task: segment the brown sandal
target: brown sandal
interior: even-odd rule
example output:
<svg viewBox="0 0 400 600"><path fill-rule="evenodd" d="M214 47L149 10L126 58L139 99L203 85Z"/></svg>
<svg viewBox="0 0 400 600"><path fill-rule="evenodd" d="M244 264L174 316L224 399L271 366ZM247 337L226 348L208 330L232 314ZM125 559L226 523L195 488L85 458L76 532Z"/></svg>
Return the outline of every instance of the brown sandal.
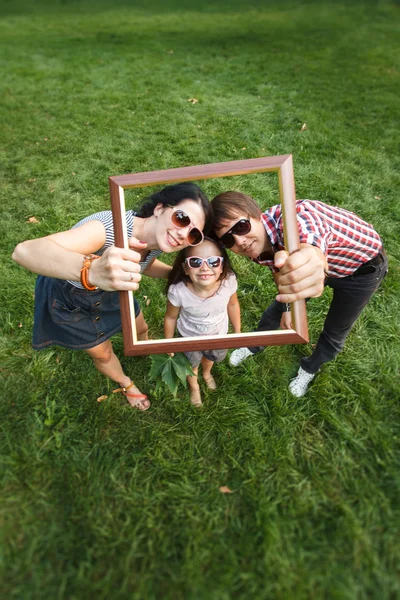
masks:
<svg viewBox="0 0 400 600"><path fill-rule="evenodd" d="M132 380L131 384L125 387L121 387L113 390L113 394L114 393L122 392L124 396L128 398L128 400L132 407L137 407L138 410L145 411L149 409L151 405L150 401L147 407L139 408L139 404L145 400L148 400L148 396L142 393L138 394L128 393L129 389L135 386L134 382ZM132 403L129 399L129 397L133 399Z"/></svg>

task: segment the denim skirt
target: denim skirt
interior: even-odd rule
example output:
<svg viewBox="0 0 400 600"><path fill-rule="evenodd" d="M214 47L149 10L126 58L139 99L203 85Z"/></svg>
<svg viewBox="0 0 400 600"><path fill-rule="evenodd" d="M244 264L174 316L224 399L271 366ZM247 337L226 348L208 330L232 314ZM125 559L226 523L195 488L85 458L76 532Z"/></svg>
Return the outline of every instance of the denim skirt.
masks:
<svg viewBox="0 0 400 600"><path fill-rule="evenodd" d="M72 349L88 349L98 345L117 333L122 329L120 314L119 293L97 290L92 292L80 289L63 280L40 276L36 280L33 341L33 349L40 350L52 345L56 345ZM135 317L139 316L140 310L138 302L134 298L135 310Z"/></svg>

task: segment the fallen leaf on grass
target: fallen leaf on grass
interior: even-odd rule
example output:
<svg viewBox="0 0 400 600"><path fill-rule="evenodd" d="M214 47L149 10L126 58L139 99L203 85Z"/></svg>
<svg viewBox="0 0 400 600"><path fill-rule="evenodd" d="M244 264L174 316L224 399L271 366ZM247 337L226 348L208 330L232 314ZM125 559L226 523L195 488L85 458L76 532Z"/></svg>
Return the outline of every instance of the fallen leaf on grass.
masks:
<svg viewBox="0 0 400 600"><path fill-rule="evenodd" d="M29 179L28 182L31 183L37 180L34 178L33 179Z"/></svg>
<svg viewBox="0 0 400 600"><path fill-rule="evenodd" d="M382 198L379 196L375 196L375 199L379 200Z"/></svg>
<svg viewBox="0 0 400 600"><path fill-rule="evenodd" d="M189 98L187 101L192 103L193 105L197 103L198 103L198 99L194 98Z"/></svg>
<svg viewBox="0 0 400 600"><path fill-rule="evenodd" d="M19 329L20 328L24 327L23 326L21 322L18 324Z"/></svg>
<svg viewBox="0 0 400 600"><path fill-rule="evenodd" d="M108 395L103 395L97 398L97 402L100 402L98 403L102 402L108 398Z"/></svg>
<svg viewBox="0 0 400 600"><path fill-rule="evenodd" d="M225 494L229 494L234 492L229 488L230 487L225 486L220 486L219 489L220 492Z"/></svg>
<svg viewBox="0 0 400 600"><path fill-rule="evenodd" d="M31 218L30 216L26 222L27 223L39 223L39 221L35 216L31 216Z"/></svg>
<svg viewBox="0 0 400 600"><path fill-rule="evenodd" d="M304 131L308 129L307 126L307 124L305 123L303 123L302 128L301 126L300 132Z"/></svg>
<svg viewBox="0 0 400 600"><path fill-rule="evenodd" d="M174 54L174 50L170 50L169 49L168 54Z"/></svg>

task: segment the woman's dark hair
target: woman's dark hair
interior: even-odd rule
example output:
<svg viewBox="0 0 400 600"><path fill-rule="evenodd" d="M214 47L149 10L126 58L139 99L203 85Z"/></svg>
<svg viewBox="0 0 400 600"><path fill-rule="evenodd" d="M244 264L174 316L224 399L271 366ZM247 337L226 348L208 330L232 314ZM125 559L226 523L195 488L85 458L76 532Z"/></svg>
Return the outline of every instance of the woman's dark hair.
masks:
<svg viewBox="0 0 400 600"><path fill-rule="evenodd" d="M202 207L205 217L205 225L203 231L207 233L212 230L212 211L210 202L204 192L195 184L191 182L186 182L168 186L144 199L142 205L137 212L138 217L146 218L153 215L155 207L159 204L170 207L178 205L185 200L193 200Z"/></svg>
<svg viewBox="0 0 400 600"><path fill-rule="evenodd" d="M167 291L171 285L176 284L182 281L186 283L190 282L190 278L186 274L184 270L184 262L188 255L189 251L192 247L188 246L181 250L177 255L171 270L168 276ZM212 237L205 236L204 241L212 242L218 249L219 255L224 258L222 272L219 279L222 281L231 273L236 274L232 266L228 255L225 249L221 247L217 240Z"/></svg>

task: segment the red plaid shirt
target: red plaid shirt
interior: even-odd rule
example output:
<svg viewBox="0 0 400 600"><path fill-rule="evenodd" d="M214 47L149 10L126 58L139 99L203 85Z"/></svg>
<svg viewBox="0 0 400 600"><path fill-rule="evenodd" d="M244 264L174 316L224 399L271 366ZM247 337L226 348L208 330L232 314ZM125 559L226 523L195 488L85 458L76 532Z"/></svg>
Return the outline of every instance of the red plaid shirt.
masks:
<svg viewBox="0 0 400 600"><path fill-rule="evenodd" d="M298 226L300 242L316 246L325 254L328 264L328 275L334 277L345 277L353 274L356 269L376 256L382 250L382 242L379 236L372 226L353 213L344 209L330 206L320 201L296 200ZM263 223L273 248L275 252L284 249L283 227L281 205L276 205L262 214ZM262 260L254 259L256 263L268 266L272 271L277 272L273 260Z"/></svg>

